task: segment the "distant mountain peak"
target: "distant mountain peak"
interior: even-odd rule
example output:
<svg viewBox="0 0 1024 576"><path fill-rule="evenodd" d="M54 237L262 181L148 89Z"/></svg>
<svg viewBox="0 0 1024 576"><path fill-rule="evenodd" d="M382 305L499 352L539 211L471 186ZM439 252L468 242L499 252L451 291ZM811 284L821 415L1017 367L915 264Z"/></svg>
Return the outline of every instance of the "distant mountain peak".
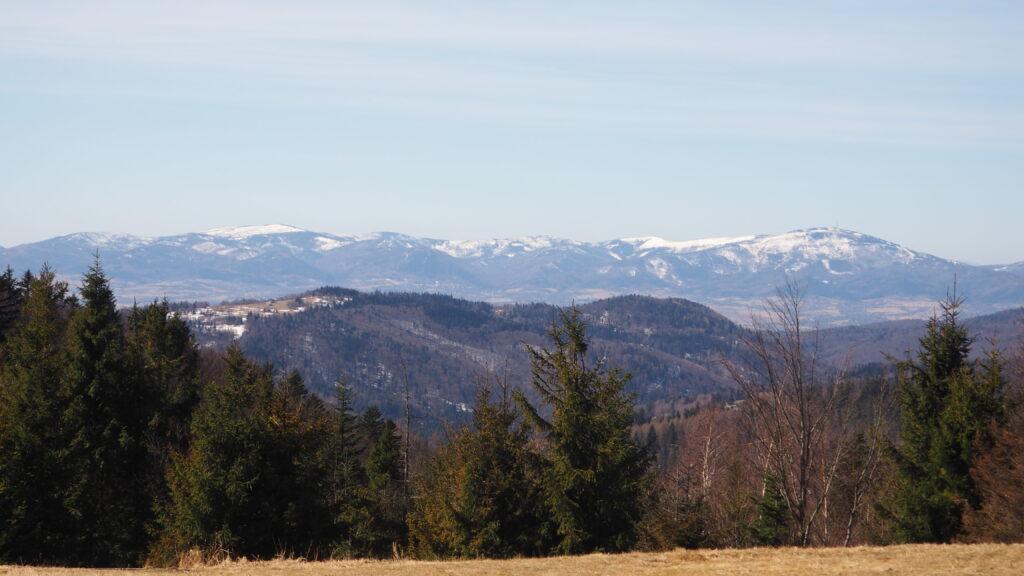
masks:
<svg viewBox="0 0 1024 576"><path fill-rule="evenodd" d="M207 230L204 234L210 236L223 237L238 240L244 239L255 236L285 234L306 232L306 230L285 224L268 224L266 225L250 225L231 227L220 227Z"/></svg>

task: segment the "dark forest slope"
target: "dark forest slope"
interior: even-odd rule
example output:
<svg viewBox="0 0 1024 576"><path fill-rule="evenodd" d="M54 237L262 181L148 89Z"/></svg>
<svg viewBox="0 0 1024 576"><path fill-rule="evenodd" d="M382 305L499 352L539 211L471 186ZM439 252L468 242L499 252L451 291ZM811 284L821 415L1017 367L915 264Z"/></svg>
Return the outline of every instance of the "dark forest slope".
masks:
<svg viewBox="0 0 1024 576"><path fill-rule="evenodd" d="M328 396L333 382L342 377L354 386L358 405L378 404L390 417L402 414L405 384L408 380L413 414L432 429L440 422L463 419L472 403L475 386L483 379L506 378L513 386L522 387L529 381L529 366L524 344L544 345L546 331L558 313L558 308L548 304L496 305L433 294L395 293L365 293L337 288L326 288L308 293L331 298L335 305L310 308L297 313L247 317L240 344L245 352L280 369L298 369L316 391ZM720 364L721 358L739 359L744 350L739 341L745 329L705 306L682 299L622 296L580 305L588 323L594 355L632 374L631 388L641 405L710 393L730 396L734 392ZM822 330L823 356L835 366L847 359L851 368L867 364L885 364L887 356L899 356L914 348L925 324L918 321L897 321ZM966 320L977 340L976 352L990 348L992 338L1001 347L1016 347L1024 335L1024 311L1016 309ZM229 337L221 332L221 345Z"/></svg>
<svg viewBox="0 0 1024 576"><path fill-rule="evenodd" d="M497 306L439 295L380 293L365 294L335 289L323 290L352 297L343 304L307 310L293 315L249 318L240 343L245 353L283 369L299 369L314 390L327 394L332 383L341 376L354 385L358 403L377 403L391 416L400 413L406 376L416 414L431 419L458 419L472 402L475 385L482 379L506 376L513 385L526 384L530 374L524 344L541 345L559 309L545 304ZM641 403L723 389L727 382L717 360L736 353L741 328L705 306L684 300L626 296L581 305L590 325L593 352L613 366L623 367L633 375L631 386Z"/></svg>

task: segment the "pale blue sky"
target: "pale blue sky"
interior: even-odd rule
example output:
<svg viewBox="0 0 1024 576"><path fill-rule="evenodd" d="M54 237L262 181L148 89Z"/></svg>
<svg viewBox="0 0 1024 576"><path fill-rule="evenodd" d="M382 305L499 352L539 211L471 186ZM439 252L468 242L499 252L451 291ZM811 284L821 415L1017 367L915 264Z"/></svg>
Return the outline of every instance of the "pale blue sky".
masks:
<svg viewBox="0 0 1024 576"><path fill-rule="evenodd" d="M1024 2L821 2L299 2L64 2L0 0L0 212L0 245L7 246L74 231L95 230L159 235L227 225L279 222L338 234L391 230L432 237L461 238L546 234L591 240L640 235L684 239L836 225L878 235L938 255L982 263L1024 260Z"/></svg>

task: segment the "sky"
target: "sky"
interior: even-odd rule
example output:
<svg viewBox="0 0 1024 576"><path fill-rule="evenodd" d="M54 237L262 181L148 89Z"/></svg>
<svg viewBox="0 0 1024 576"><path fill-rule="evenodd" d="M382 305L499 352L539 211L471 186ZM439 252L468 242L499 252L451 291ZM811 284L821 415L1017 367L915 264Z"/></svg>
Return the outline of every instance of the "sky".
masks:
<svg viewBox="0 0 1024 576"><path fill-rule="evenodd" d="M1024 261L1024 2L948 1L606 2L455 2L226 1L70 2L0 0L0 245L9 246L74 232L101 231L162 235L233 225L279 222L317 231L350 234L386 230L437 238L471 239L542 234L585 240L654 235L677 240L835 226L858 230L941 256L976 263Z"/></svg>

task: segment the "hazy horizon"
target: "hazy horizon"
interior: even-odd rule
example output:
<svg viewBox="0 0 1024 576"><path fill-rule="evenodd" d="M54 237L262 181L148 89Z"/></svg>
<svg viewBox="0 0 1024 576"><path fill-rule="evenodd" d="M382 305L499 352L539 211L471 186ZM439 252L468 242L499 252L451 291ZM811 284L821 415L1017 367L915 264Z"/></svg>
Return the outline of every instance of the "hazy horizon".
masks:
<svg viewBox="0 0 1024 576"><path fill-rule="evenodd" d="M824 225L856 230L947 258L987 265L1024 260L1020 222L1024 201L1024 4L1000 2L891 2L852 5L798 1L775 3L524 3L351 3L177 2L0 2L0 157L4 157L0 203L10 215L0 229L0 245L8 247L73 232L104 231L159 236L231 225L285 222L306 229L345 234L392 230L420 237L475 239L543 235L593 241L632 236L684 239L782 232Z"/></svg>

